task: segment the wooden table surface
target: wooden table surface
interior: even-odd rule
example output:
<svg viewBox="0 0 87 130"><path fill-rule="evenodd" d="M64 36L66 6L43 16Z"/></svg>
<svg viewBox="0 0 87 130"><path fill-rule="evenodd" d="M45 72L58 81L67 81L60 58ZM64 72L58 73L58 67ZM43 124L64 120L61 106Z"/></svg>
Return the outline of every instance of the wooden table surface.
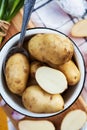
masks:
<svg viewBox="0 0 87 130"><path fill-rule="evenodd" d="M56 128L56 130L59 130L60 128L61 122L66 113L72 110L76 109L80 109L85 111L86 113L87 111L87 106L81 96L80 96L76 102L66 111L59 115L49 118L44 118L44 119L52 121ZM23 14L22 8L20 11L12 21L9 29L8 32L7 36L5 37L3 42L1 46L4 44L5 44L6 41L12 36L17 33L21 31L22 18ZM5 105L3 108L7 114L10 118L17 129L18 130L18 121L17 121L13 119L12 120L11 114L13 110L12 111L12 107L11 109L8 105ZM38 118L32 118L26 117L23 119L36 120L44 120L41 118L42 119ZM28 25L28 28L33 28L34 26L31 20Z"/></svg>
<svg viewBox="0 0 87 130"><path fill-rule="evenodd" d="M10 24L10 26L8 30L8 32L1 45L0 46L1 47L4 45L7 40L17 33L21 31L22 22L23 10L21 9L19 13L14 17ZM27 27L28 28L34 28L34 26L32 22L33 21L29 21L29 23Z"/></svg>

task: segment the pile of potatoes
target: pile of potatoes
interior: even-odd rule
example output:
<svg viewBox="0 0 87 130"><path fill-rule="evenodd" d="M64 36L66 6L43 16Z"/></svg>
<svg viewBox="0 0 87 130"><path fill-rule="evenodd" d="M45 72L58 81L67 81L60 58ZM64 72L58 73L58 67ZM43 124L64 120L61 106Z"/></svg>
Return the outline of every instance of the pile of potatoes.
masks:
<svg viewBox="0 0 87 130"><path fill-rule="evenodd" d="M8 89L14 94L20 95L24 106L27 110L37 113L48 113L57 112L63 109L64 107L64 100L61 94L65 91L67 91L68 87L73 86L74 86L79 82L80 78L80 72L77 66L73 60L74 54L74 48L72 43L67 37L58 35L59 34L37 34L30 39L27 44L27 49L29 53L30 57L29 60L25 55L18 53L17 53L11 56L8 60L6 64L5 73L5 77ZM39 84L40 79L36 78L36 74L40 67L41 68L42 67L45 66L45 68L52 69L52 73L56 74L54 72L55 69L57 71L57 75L61 78L60 74L61 72L64 77L65 75L65 80L66 84L64 89L62 92L58 93L59 92L54 93L50 93L50 88L48 89L49 91L46 91L46 87L44 90L44 86L42 82L42 84ZM47 89L49 85L50 87L49 82L50 82L51 85L50 77L53 78L53 80L57 81L57 79L51 76L49 76L49 73L47 73L48 79L50 81L48 82L44 76L42 79L45 83L45 85L47 81L48 83ZM64 81L61 79L62 80L57 83L59 83L58 87L62 85L60 84ZM55 89L55 88L56 87L52 88ZM41 72L40 75L42 74Z"/></svg>

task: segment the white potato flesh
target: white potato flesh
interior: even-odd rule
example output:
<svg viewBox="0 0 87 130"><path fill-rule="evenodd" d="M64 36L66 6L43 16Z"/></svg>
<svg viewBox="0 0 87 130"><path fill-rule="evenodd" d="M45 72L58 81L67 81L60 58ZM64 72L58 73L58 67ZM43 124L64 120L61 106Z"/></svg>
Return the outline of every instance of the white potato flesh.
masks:
<svg viewBox="0 0 87 130"><path fill-rule="evenodd" d="M82 129L82 127L85 123L87 119L87 114L83 111L79 109L75 109L77 110L74 110L68 113L64 118L61 124L61 130L79 130L81 127Z"/></svg>
<svg viewBox="0 0 87 130"><path fill-rule="evenodd" d="M39 67L36 72L35 76L36 80L42 89L51 94L58 94L64 92L67 88L68 84L67 86L67 81L65 75L60 71L49 67L43 66L44 67Z"/></svg>
<svg viewBox="0 0 87 130"><path fill-rule="evenodd" d="M45 121L36 121L26 120L22 120L24 121L20 121L18 125L19 129L20 130L25 130L25 128L28 130L55 130L55 128L53 124L49 121L43 120Z"/></svg>
<svg viewBox="0 0 87 130"><path fill-rule="evenodd" d="M80 21L73 25L71 32L72 36L77 37L87 37L87 19L83 19L85 20L80 20Z"/></svg>

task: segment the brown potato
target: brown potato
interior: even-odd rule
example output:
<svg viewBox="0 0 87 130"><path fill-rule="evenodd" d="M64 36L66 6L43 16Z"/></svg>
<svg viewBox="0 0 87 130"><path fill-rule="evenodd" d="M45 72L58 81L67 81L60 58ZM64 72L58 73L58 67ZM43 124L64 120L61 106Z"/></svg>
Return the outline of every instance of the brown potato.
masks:
<svg viewBox="0 0 87 130"><path fill-rule="evenodd" d="M38 60L49 64L60 65L70 60L72 57L74 49L71 41L66 37L62 35L61 36L56 34L38 34L36 35L32 38L31 39L28 44L28 49L31 55Z"/></svg>
<svg viewBox="0 0 87 130"><path fill-rule="evenodd" d="M33 61L30 65L30 74L31 78L35 78L35 74L37 69L42 66L42 63L38 61Z"/></svg>
<svg viewBox="0 0 87 130"><path fill-rule="evenodd" d="M28 109L30 111L37 113L50 113L59 111L63 109L64 107L64 101L61 95L59 94L53 94L55 95L47 93L37 85L32 85L34 86L31 86L27 88L26 89L23 94L22 96L22 100L23 104L27 110Z"/></svg>
<svg viewBox="0 0 87 130"><path fill-rule="evenodd" d="M27 59L23 54L17 53L13 55L8 59L8 60L6 64L5 74L7 85L10 91L16 94L21 94L24 90L26 87L27 82L29 74L29 63Z"/></svg>
<svg viewBox="0 0 87 130"><path fill-rule="evenodd" d="M80 78L80 72L76 65L75 64L71 59L70 61L69 61L62 65L57 68L64 73L67 79L68 83L68 84L72 86L77 84L79 82Z"/></svg>

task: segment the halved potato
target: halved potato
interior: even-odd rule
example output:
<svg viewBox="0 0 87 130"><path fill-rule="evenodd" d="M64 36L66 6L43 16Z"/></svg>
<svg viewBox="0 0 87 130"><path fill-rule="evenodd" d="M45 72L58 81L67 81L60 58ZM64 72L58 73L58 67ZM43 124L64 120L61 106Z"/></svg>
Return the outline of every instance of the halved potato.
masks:
<svg viewBox="0 0 87 130"><path fill-rule="evenodd" d="M75 24L73 26L71 30L71 35L75 37L87 37L87 19L83 19L85 20L81 20Z"/></svg>
<svg viewBox="0 0 87 130"><path fill-rule="evenodd" d="M87 119L87 114L83 111L79 109L75 109L77 110L73 110L66 114L66 115L63 120L61 124L61 130L79 130L85 123Z"/></svg>
<svg viewBox="0 0 87 130"><path fill-rule="evenodd" d="M23 121L19 121L18 126L19 130L25 130L25 128L28 130L55 130L55 128L52 122L45 120L36 121L32 120L21 120Z"/></svg>
<svg viewBox="0 0 87 130"><path fill-rule="evenodd" d="M51 94L56 94L63 93L68 87L66 78L64 74L60 71L46 66L41 66L43 67L39 67L36 72L35 76L36 80L42 89Z"/></svg>

